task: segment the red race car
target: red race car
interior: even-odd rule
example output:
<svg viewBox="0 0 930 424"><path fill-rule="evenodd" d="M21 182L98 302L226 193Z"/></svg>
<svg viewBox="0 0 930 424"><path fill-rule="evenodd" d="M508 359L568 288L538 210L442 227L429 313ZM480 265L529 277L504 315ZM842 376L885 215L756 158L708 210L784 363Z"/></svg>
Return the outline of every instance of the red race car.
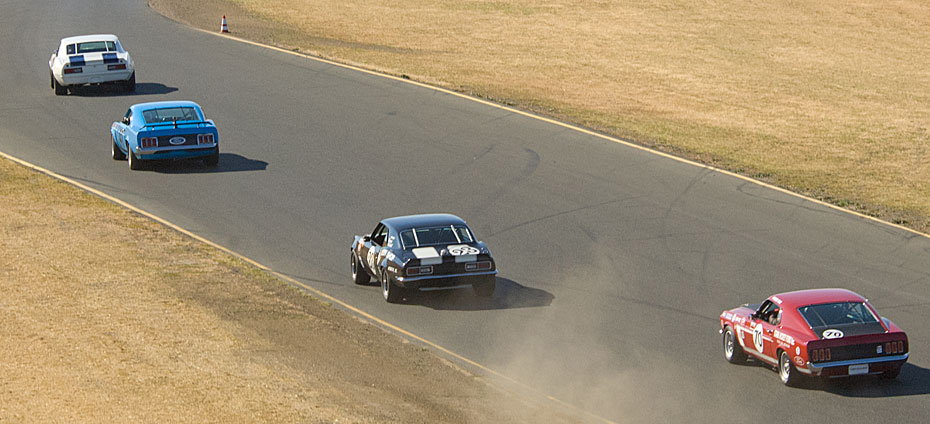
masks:
<svg viewBox="0 0 930 424"><path fill-rule="evenodd" d="M720 313L720 321L725 359L732 363L744 362L748 355L776 367L783 384L796 385L802 376L841 377L856 375L877 375L890 379L896 378L908 357L908 341L906 333L889 320L880 316L866 299L851 291L843 289L811 289L772 295L761 304L749 304Z"/></svg>

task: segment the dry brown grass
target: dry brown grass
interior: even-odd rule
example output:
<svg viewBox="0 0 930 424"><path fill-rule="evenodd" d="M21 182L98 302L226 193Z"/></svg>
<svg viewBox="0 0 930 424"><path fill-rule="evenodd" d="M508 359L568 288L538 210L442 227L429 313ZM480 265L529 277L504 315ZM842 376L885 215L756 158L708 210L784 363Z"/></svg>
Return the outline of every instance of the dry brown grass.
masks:
<svg viewBox="0 0 930 424"><path fill-rule="evenodd" d="M757 1L737 3L714 0L586 1L572 0L344 0L209 0L198 6L202 13L175 14L180 0L150 0L169 16L215 31L220 13L228 13L235 35L291 47L495 99L562 118L723 167L922 229L930 229L930 136L927 129L930 116L930 31L930 10L922 0L872 1Z"/></svg>
<svg viewBox="0 0 930 424"><path fill-rule="evenodd" d="M0 423L74 422L192 422L429 423L573 421L568 417L526 399L500 392L422 349L311 298L230 256L51 178L0 159Z"/></svg>

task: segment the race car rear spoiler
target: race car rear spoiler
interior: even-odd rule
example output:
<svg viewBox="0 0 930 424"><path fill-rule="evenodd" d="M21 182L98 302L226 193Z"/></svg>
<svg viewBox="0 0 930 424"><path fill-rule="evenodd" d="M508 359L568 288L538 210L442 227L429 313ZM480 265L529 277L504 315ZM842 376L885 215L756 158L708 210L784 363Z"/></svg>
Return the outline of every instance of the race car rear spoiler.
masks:
<svg viewBox="0 0 930 424"><path fill-rule="evenodd" d="M174 121L172 122L167 122L146 124L142 129L148 128L169 126L173 126L173 128L178 128L179 125L185 126L188 125L196 125L198 128L202 125L214 125L212 121Z"/></svg>

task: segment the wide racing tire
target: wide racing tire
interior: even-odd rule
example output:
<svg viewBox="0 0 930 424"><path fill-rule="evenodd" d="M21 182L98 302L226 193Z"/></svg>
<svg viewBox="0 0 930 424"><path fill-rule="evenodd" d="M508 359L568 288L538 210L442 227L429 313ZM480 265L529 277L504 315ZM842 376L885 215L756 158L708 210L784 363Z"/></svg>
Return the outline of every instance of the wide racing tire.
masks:
<svg viewBox="0 0 930 424"><path fill-rule="evenodd" d="M128 150L128 160L129 166L131 170L142 170L144 167L142 161L136 157L130 147Z"/></svg>
<svg viewBox="0 0 930 424"><path fill-rule="evenodd" d="M217 167L219 160L219 150L218 145L210 155L206 156L202 160L204 165L208 167Z"/></svg>
<svg viewBox="0 0 930 424"><path fill-rule="evenodd" d="M126 160L126 156L117 145L115 139L114 139L112 140L111 141L111 153L113 160L116 160L120 161L122 160Z"/></svg>
<svg viewBox="0 0 930 424"><path fill-rule="evenodd" d="M404 298L405 290L391 282L387 272L382 270L380 277L382 292L384 299L389 303L398 303Z"/></svg>
<svg viewBox="0 0 930 424"><path fill-rule="evenodd" d="M135 72L133 72L128 80L123 83L123 90L128 93L133 93L136 89L136 77Z"/></svg>
<svg viewBox="0 0 930 424"><path fill-rule="evenodd" d="M369 284L371 276L364 270L359 262L357 255L352 251L350 261L351 271L353 282L358 285L365 285Z"/></svg>
<svg viewBox="0 0 930 424"><path fill-rule="evenodd" d="M779 355L778 368L778 373L781 380L786 386L795 387L799 386L802 376L799 371L795 368L791 359L787 352L781 351Z"/></svg>
<svg viewBox="0 0 930 424"><path fill-rule="evenodd" d="M486 298L492 297L494 293L496 286L496 282L493 278L492 280L484 282L472 284L472 288L476 296Z"/></svg>
<svg viewBox="0 0 930 424"><path fill-rule="evenodd" d="M66 95L68 91L67 87L62 85L56 80L53 77L52 83L54 90L55 95Z"/></svg>
<svg viewBox="0 0 930 424"><path fill-rule="evenodd" d="M723 333L723 348L724 358L730 363L744 363L747 359L747 355L740 344L737 341L735 332L730 326L726 326Z"/></svg>

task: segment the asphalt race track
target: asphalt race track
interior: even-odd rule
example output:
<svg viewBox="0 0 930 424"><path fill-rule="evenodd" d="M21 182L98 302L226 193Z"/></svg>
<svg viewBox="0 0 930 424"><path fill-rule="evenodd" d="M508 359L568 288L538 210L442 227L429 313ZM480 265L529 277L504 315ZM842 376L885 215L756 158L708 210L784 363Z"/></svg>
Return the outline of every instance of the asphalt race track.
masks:
<svg viewBox="0 0 930 424"><path fill-rule="evenodd" d="M790 422L924 422L930 414L930 239L739 179L457 96L195 31L161 17L140 0L0 1L0 150L111 194L456 353L561 400L616 422L731 422L790 417ZM849 380L794 389L782 386L774 371L758 365L734 366L723 361L717 318L722 309L760 300L771 293L813 287L846 287L869 297L875 306L909 333L912 357L897 381ZM381 217L439 211L462 215L494 252L502 274L493 300L476 299L469 290L420 293L399 306L385 303L376 286L356 287L349 278L349 248L353 235L369 232ZM133 102L184 99L198 101L220 129L220 167L209 171L197 163L166 163L138 173L110 158L109 127ZM88 33L116 33L135 59L139 86L134 96L96 88L57 98L49 87L47 60L61 37Z"/></svg>

